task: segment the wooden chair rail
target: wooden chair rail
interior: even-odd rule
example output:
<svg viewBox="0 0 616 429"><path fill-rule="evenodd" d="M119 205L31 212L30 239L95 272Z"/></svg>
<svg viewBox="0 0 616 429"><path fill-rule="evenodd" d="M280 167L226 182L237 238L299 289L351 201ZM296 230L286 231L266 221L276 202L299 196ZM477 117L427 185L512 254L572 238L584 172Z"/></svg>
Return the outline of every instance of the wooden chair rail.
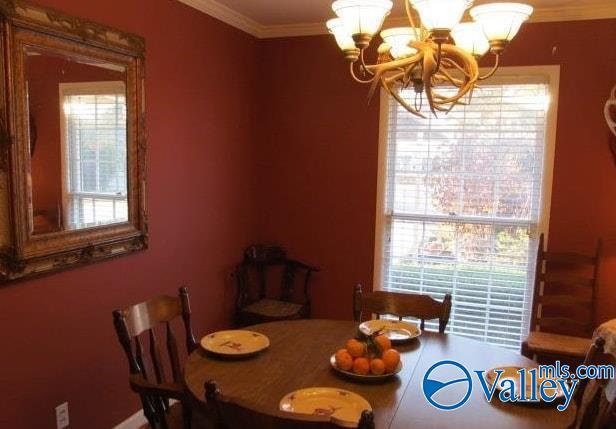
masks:
<svg viewBox="0 0 616 429"><path fill-rule="evenodd" d="M595 265L597 262L597 257L595 256L584 255L570 252L544 252L544 260L548 262L552 262L565 264L580 265Z"/></svg>
<svg viewBox="0 0 616 429"><path fill-rule="evenodd" d="M568 295L543 295L538 298L538 303L542 304L544 307L551 306L579 306L592 307L593 303L591 297L576 297Z"/></svg>

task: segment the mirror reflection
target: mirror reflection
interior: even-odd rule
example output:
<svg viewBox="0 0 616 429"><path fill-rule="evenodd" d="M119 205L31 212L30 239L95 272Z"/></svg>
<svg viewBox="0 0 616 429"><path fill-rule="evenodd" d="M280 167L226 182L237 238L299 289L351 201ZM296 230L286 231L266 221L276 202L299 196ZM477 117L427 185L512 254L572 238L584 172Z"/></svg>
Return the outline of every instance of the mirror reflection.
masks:
<svg viewBox="0 0 616 429"><path fill-rule="evenodd" d="M31 166L30 178L31 188L32 232L38 234L87 228L128 221L127 174L127 135L126 70L124 66L86 59L36 48L26 48L24 54L24 69L27 93Z"/></svg>

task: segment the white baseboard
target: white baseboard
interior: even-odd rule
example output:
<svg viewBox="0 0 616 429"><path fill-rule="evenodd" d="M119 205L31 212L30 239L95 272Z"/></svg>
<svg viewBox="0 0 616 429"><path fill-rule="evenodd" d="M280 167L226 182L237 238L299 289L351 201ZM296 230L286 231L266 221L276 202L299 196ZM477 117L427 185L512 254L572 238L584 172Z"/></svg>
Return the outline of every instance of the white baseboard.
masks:
<svg viewBox="0 0 616 429"><path fill-rule="evenodd" d="M143 413L143 410L140 410L121 423L112 429L138 429L146 423L148 422Z"/></svg>
<svg viewBox="0 0 616 429"><path fill-rule="evenodd" d="M138 429L145 424L148 423L143 413L143 410L141 409L131 416L113 428L114 429ZM172 399L169 402L170 405L172 405L179 401Z"/></svg>

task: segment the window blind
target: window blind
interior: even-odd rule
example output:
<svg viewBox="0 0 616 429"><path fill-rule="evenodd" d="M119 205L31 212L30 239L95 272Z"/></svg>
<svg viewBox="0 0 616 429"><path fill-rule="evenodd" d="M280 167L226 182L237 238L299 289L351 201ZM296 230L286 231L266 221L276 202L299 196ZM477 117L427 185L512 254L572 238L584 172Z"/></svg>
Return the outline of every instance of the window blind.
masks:
<svg viewBox="0 0 616 429"><path fill-rule="evenodd" d="M128 220L127 187L126 119L126 104L124 82L89 82L82 84L61 84L62 108L64 116L64 134L66 165L65 177L66 218L68 229L74 229L124 221Z"/></svg>
<svg viewBox="0 0 616 429"><path fill-rule="evenodd" d="M529 307L532 294L535 252L540 213L546 137L546 120L549 101L549 84L545 81L516 77L514 83L485 84L475 91L470 104L456 106L450 113L424 119L414 117L390 97L388 104L388 126L382 280L382 289L425 294L441 300L447 292L454 297L448 332L515 349L519 348L528 329ZM413 101L413 91L402 91L403 97Z"/></svg>

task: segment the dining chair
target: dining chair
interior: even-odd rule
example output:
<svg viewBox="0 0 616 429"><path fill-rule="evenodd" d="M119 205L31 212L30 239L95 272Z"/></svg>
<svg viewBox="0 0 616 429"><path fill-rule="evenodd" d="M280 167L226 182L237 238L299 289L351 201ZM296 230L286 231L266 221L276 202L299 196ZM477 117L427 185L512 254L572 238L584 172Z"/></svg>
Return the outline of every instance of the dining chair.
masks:
<svg viewBox="0 0 616 429"><path fill-rule="evenodd" d="M237 326L245 326L272 321L289 320L308 318L310 314L310 298L308 289L312 274L319 271L319 269L295 260L288 258L285 250L278 246L252 245L244 251L244 261L236 266L234 273L237 286L236 312L235 321ZM279 285L271 284L274 277L279 277Z"/></svg>
<svg viewBox="0 0 616 429"><path fill-rule="evenodd" d="M584 379L579 382L579 385L575 393L575 399L577 407L576 419L569 429L612 429L616 427L616 400L607 392L610 383L616 383L616 380ZM594 341L589 349L583 365L616 365L616 359L612 355L607 353L605 349L606 340L601 337L597 337Z"/></svg>
<svg viewBox="0 0 616 429"><path fill-rule="evenodd" d="M192 417L190 396L184 383L177 342L170 323L180 316L184 324L186 349L189 354L198 347L194 336L191 321L191 313L188 293L186 287L180 287L178 297L159 296L147 301L130 307L124 310L114 310L113 319L116 332L129 364L129 383L132 390L140 396L145 417L152 429L190 428ZM162 329L165 333L165 341L167 353L167 360L162 360L158 332ZM170 367L171 381L166 380ZM149 350L149 359L146 351L146 344Z"/></svg>
<svg viewBox="0 0 616 429"><path fill-rule="evenodd" d="M283 415L271 416L241 405L238 401L224 396L214 380L210 380L205 383L205 397L208 413L212 415L216 423L216 429L254 428L265 429L338 429L341 427L331 422L327 416L289 414L289 417ZM365 410L362 415L357 427L359 429L375 429L374 416L372 411Z"/></svg>
<svg viewBox="0 0 616 429"><path fill-rule="evenodd" d="M452 302L452 298L450 294L446 294L442 302L438 301L427 295L378 291L364 293L362 289L362 285L358 284L355 289L354 296L354 317L355 321L360 321L367 313L371 318L374 313L379 318L384 315L391 315L396 316L401 320L407 317L415 318L420 320L420 327L423 331L425 327L425 320L438 319L439 323L439 332L444 333L450 317Z"/></svg>
<svg viewBox="0 0 616 429"><path fill-rule="evenodd" d="M541 234L538 245L531 319L531 332L522 344L521 352L526 357L537 360L550 359L569 359L580 364L591 345L591 338L595 325L595 312L597 281L602 248L602 243L599 239L594 255L587 255L575 253L549 252L545 249L545 236Z"/></svg>

